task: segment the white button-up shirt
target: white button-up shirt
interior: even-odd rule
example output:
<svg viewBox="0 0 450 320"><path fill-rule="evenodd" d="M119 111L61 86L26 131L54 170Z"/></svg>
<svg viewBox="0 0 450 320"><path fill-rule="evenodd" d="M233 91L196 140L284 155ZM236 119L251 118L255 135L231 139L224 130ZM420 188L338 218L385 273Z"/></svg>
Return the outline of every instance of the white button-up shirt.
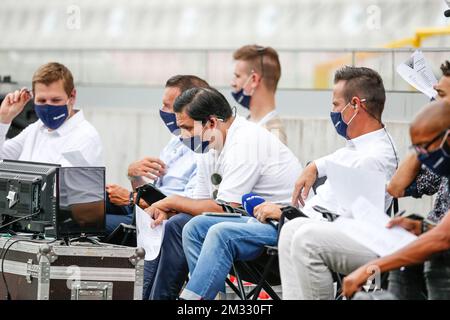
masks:
<svg viewBox="0 0 450 320"><path fill-rule="evenodd" d="M49 131L40 119L26 127L20 134L13 138L5 141L6 134L10 125L0 123L0 159L6 159L38 162L59 164L64 167L81 166L104 166L101 138L96 130L84 117L82 110L76 110L75 114L61 125L57 130Z"/></svg>
<svg viewBox="0 0 450 320"><path fill-rule="evenodd" d="M346 146L338 150L331 154L314 161L318 171L318 177L322 177L327 175L326 168L326 161L330 161L351 168L359 168L371 171L377 171L383 173L389 182L396 170L398 160L396 154L392 140L385 129L379 129L379 130L365 134L354 139L347 141ZM303 210L309 215L320 218L322 214L318 214L311 208L315 205L321 206L333 212L339 212L339 206L332 188L328 180L323 185L317 188L317 194L307 201ZM385 209L388 209L393 198L386 192L385 197Z"/></svg>
<svg viewBox="0 0 450 320"><path fill-rule="evenodd" d="M291 200L292 190L296 180L302 168L298 160L292 152L272 134L260 126L247 120L237 115L227 132L225 143L220 153L212 149L208 153L199 155L197 171L197 183L194 193L194 199L211 199L215 190L219 190L217 199L229 202L241 203L243 195L251 192L259 195L267 201L282 204L288 204ZM219 186L213 186L211 176L216 173L223 178Z"/></svg>

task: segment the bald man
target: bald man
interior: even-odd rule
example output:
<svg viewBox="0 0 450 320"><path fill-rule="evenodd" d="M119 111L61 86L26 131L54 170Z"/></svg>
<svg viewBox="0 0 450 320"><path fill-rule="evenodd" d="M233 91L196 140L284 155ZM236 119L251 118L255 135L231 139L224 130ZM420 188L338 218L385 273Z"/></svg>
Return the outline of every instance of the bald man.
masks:
<svg viewBox="0 0 450 320"><path fill-rule="evenodd" d="M387 227L400 226L419 236L417 240L404 248L388 256L370 262L359 268L344 279L343 292L345 296L350 297L363 285L372 274L373 270L377 270L381 273L407 266L421 263L428 259L425 264L426 285L429 299L450 299L450 215L448 210L440 222L434 227L425 221L418 221L401 217L392 219ZM437 174L448 177L450 173L450 104L442 100L430 104L420 111L415 118L410 128L411 139L419 160Z"/></svg>
<svg viewBox="0 0 450 320"><path fill-rule="evenodd" d="M406 156L388 185L387 190L389 194L396 198L407 197L421 198L424 195L435 196L434 204L432 209L428 214L428 219L435 223L439 222L447 211L450 204L449 178L435 174L421 163L417 157L416 153L412 152ZM390 272L389 277L389 291L402 300L423 300L427 298L423 264L418 264ZM442 76L439 81L434 87L438 94L435 99L439 101L443 100L450 104L450 61L445 61L441 66Z"/></svg>

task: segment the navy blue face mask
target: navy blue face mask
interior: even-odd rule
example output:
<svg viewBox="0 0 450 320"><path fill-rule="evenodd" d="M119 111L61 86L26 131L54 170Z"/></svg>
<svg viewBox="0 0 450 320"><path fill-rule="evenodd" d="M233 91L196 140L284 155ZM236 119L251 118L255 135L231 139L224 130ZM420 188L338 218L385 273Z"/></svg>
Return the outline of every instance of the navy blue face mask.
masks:
<svg viewBox="0 0 450 320"><path fill-rule="evenodd" d="M160 110L159 112L161 118L171 133L175 133L173 132L179 129L179 128L176 121L176 117L175 113L163 112L165 111Z"/></svg>
<svg viewBox="0 0 450 320"><path fill-rule="evenodd" d="M45 104L43 105L35 105L35 112L39 119L43 122L46 127L50 129L55 130L61 126L65 121L68 117L69 114L67 105L58 106Z"/></svg>
<svg viewBox="0 0 450 320"><path fill-rule="evenodd" d="M189 138L181 138L180 136L180 141L186 146L196 153L207 153L209 150L209 145L210 141L203 141L201 140L201 136L197 135L196 135Z"/></svg>
<svg viewBox="0 0 450 320"><path fill-rule="evenodd" d="M450 147L447 142L444 142L442 146L438 149L432 152L425 154L419 154L418 157L419 161L429 168L432 171L438 175L447 177L450 176Z"/></svg>
<svg viewBox="0 0 450 320"><path fill-rule="evenodd" d="M243 86L239 91L235 92L234 91L231 93L236 102L240 104L242 106L247 109L251 109L250 108L251 95L249 95L244 92L244 88L248 83L248 82L251 78L251 74L250 76L246 81Z"/></svg>
<svg viewBox="0 0 450 320"><path fill-rule="evenodd" d="M347 132L348 126L353 120L357 113L355 113L349 121L350 122L346 123L344 122L342 114L348 106L350 104L347 104L341 112L330 112L330 114L331 120L338 134L347 139L348 139ZM364 101L364 98L363 100L360 101Z"/></svg>
<svg viewBox="0 0 450 320"><path fill-rule="evenodd" d="M251 96L244 93L244 89L242 87L239 91L231 93L236 102L240 104L242 106L247 109L250 109L250 104Z"/></svg>

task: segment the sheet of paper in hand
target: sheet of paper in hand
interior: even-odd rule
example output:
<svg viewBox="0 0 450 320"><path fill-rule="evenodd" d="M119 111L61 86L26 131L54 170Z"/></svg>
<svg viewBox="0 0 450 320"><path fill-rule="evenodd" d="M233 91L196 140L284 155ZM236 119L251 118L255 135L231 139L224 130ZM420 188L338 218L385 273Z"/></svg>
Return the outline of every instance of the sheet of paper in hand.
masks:
<svg viewBox="0 0 450 320"><path fill-rule="evenodd" d="M151 224L154 220L150 217L151 216L139 207L135 205L136 215L137 246L145 249L145 260L147 261L154 260L158 256L163 238L164 234L165 225L168 220L164 220L162 224L154 228L151 228Z"/></svg>
<svg viewBox="0 0 450 320"><path fill-rule="evenodd" d="M379 210L375 207L366 199L359 197L354 203L352 207L352 214L354 218L340 217L332 223L339 225L341 231L345 233L349 237L371 250L380 256L385 256L391 254L412 242L417 238L415 235L398 226L391 228L385 227L389 221L389 217L384 212Z"/></svg>
<svg viewBox="0 0 450 320"><path fill-rule="evenodd" d="M433 85L437 83L437 80L430 66L426 60L422 52L418 50L416 50L407 61L404 62L397 67L397 73L406 81L412 86L426 95L430 98L434 98L437 94L436 90L433 89Z"/></svg>

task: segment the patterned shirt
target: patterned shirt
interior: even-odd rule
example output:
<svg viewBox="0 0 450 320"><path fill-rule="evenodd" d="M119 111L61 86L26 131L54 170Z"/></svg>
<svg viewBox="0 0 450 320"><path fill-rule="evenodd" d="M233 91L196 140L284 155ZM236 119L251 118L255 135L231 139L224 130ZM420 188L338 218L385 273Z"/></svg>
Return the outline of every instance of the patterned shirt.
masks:
<svg viewBox="0 0 450 320"><path fill-rule="evenodd" d="M448 177L440 177L424 166L422 166L421 170L413 183L407 188L406 193L407 196L411 196L415 198L419 198L423 195L430 195L437 194L433 209L429 213L427 218L433 222L436 223L440 222L450 208L450 202L449 181Z"/></svg>

